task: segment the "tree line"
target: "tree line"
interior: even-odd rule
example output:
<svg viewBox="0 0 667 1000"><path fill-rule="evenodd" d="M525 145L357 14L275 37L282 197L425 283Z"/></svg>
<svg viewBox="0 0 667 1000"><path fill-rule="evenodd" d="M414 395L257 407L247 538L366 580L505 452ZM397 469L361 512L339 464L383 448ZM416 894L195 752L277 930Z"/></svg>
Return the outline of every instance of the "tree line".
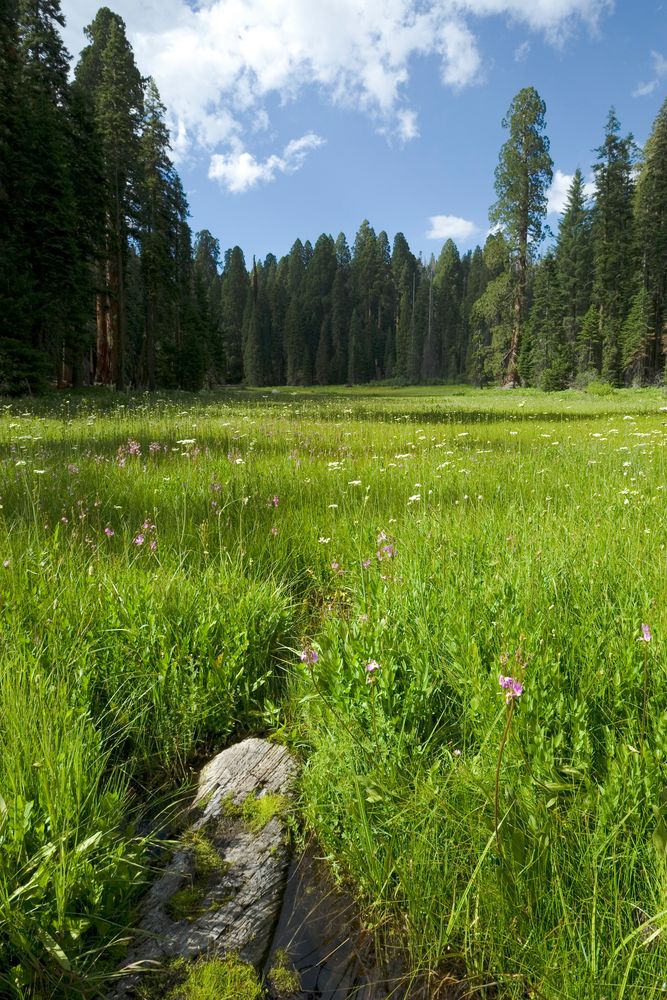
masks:
<svg viewBox="0 0 667 1000"><path fill-rule="evenodd" d="M87 43L72 74L59 30L65 25L58 0L6 0L0 11L0 390L15 393L38 391L49 383L197 389L227 384L271 385L356 384L377 380L522 384L557 389L601 379L615 385L653 383L663 378L667 313L667 101L661 108L643 152L610 112L593 167L595 191L588 197L581 169L575 172L557 231L545 241L545 216L552 169L544 103L533 87L518 92L503 122L508 134L495 171L496 203L490 208L491 231L484 244L462 255L449 239L436 259L417 258L400 232L392 239L363 221L350 247L344 234L294 243L288 255L247 262L239 245L224 252L209 230L191 234L186 196L172 160L164 107L154 81L140 74L121 18L103 6L86 30Z"/></svg>

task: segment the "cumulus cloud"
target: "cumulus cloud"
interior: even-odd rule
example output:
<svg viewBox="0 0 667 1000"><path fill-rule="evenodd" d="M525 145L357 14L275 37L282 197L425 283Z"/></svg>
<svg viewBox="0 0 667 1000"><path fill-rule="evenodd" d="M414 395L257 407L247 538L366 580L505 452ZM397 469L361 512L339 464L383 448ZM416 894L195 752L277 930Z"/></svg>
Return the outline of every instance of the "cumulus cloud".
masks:
<svg viewBox="0 0 667 1000"><path fill-rule="evenodd" d="M406 92L415 58L429 56L439 59L442 83L455 91L479 82L483 76L483 56L474 29L482 17L502 16L557 43L578 23L594 27L612 0L362 0L200 0L196 5L183 0L115 0L113 7L125 20L141 71L155 77L169 113L175 153L181 158L202 150L222 157L224 162L238 162L240 143L259 128L269 128L267 107L275 96L282 102L295 99L305 88L315 86L334 103L349 106L371 116L377 129L406 143L419 135L417 116L408 103ZM69 49L77 54L83 43L82 29L95 15L99 0L63 0L62 7L68 23L65 35ZM249 176L272 160L257 161L249 152L250 162L244 173ZM272 177L282 172L274 166Z"/></svg>
<svg viewBox="0 0 667 1000"><path fill-rule="evenodd" d="M244 149L239 142L234 143L234 149L229 154L215 154L211 159L208 178L217 180L231 193L241 193L246 191L260 183L273 180L278 173L293 173L301 167L308 153L322 145L324 141L321 137L313 133L309 133L299 138L291 141L285 146L282 155L273 154L261 162Z"/></svg>
<svg viewBox="0 0 667 1000"><path fill-rule="evenodd" d="M632 97L641 97L650 95L657 89L660 83L667 75L667 59L660 53L655 50L651 52L651 59L653 66L653 78L646 82L639 83L632 93Z"/></svg>
<svg viewBox="0 0 667 1000"><path fill-rule="evenodd" d="M574 176L557 169L554 174L552 183L547 194L547 214L561 214L565 209L568 193L573 180ZM594 193L595 187L591 179L584 183L584 192L587 197L591 197Z"/></svg>
<svg viewBox="0 0 667 1000"><path fill-rule="evenodd" d="M425 235L429 239L445 240L449 239L465 241L474 236L479 231L474 223L463 218L451 215L435 215L429 218L430 224L430 228Z"/></svg>

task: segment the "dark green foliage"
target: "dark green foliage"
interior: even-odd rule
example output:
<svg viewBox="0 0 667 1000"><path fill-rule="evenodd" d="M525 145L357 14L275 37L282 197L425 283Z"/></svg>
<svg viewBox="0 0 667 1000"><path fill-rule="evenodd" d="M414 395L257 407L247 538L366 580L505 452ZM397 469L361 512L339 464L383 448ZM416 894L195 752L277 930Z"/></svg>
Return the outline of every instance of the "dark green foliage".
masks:
<svg viewBox="0 0 667 1000"><path fill-rule="evenodd" d="M594 275L592 299L597 315L597 329L596 350L591 364L605 382L616 385L621 383L623 367L621 332L631 304L633 285L634 242L633 211L634 182L632 173L636 154L632 136L621 137L619 122L612 108L608 117L604 142L597 150L598 160L594 167L596 183L595 205L593 211L593 253Z"/></svg>
<svg viewBox="0 0 667 1000"><path fill-rule="evenodd" d="M243 252L240 247L236 246L225 254L224 266L221 289L221 325L226 364L226 381L233 383L239 383L243 376L242 332L243 320L249 288L249 282Z"/></svg>
<svg viewBox="0 0 667 1000"><path fill-rule="evenodd" d="M583 175L577 167L571 184L558 235L555 259L558 285L553 287L559 297L558 322L563 325L564 338L571 356L570 367L574 366L577 351L581 349L583 324L591 301L593 256L592 247L591 214L585 200Z"/></svg>
<svg viewBox="0 0 667 1000"><path fill-rule="evenodd" d="M296 242L279 261L272 253L249 274L240 246L222 252L216 236L204 229L192 243L186 197L171 158L166 113L153 80L141 77L121 17L103 6L86 30L88 40L71 83L68 57L59 34L63 21L58 0L6 0L0 11L0 391L35 392L51 383L196 389L244 382L249 385L362 383L370 380L503 382L557 388L601 378L610 383L658 381L663 375L667 283L667 104L661 109L648 142L635 193L635 147L611 112L595 168L595 196L588 205L582 171L575 172L554 245L541 262L538 257L552 167L542 99L532 86L518 92L503 123L509 133L495 173L497 199L489 214L496 227L484 245L461 255L452 239L426 264L414 256L402 232L393 238L362 221L351 249L344 234Z"/></svg>
<svg viewBox="0 0 667 1000"><path fill-rule="evenodd" d="M144 95L141 77L135 63L122 18L103 6L85 31L90 43L83 51L76 71L76 84L86 96L92 106L104 164L104 208L103 257L98 279L96 381L122 387L130 374L127 359L127 266L131 219L137 217L141 171L141 147L140 138Z"/></svg>
<svg viewBox="0 0 667 1000"><path fill-rule="evenodd" d="M628 323L623 336L624 365L636 376L645 381L651 381L663 374L664 364L662 339L667 315L667 99L660 109L644 151L644 158L637 187L636 210L636 235L639 266L637 280L639 287L635 295Z"/></svg>
<svg viewBox="0 0 667 1000"><path fill-rule="evenodd" d="M495 173L495 188L498 199L489 212L490 224L500 226L509 241L514 267L512 331L506 361L506 378L509 383L515 382L518 374L517 365L526 312L526 298L529 264L543 236L543 222L547 205L547 191L552 179L552 162L549 152L549 141L545 133L545 104L535 89L528 86L516 95L502 124L509 130L509 137L502 149Z"/></svg>

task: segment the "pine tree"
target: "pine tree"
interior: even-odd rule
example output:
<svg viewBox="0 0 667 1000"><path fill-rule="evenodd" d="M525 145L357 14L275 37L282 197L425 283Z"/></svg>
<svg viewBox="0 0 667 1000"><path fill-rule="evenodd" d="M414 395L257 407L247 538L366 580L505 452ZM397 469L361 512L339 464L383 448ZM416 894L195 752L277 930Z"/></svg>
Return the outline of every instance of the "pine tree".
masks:
<svg viewBox="0 0 667 1000"><path fill-rule="evenodd" d="M288 265L288 276L287 281L290 300L285 322L285 347L287 383L291 385L309 385L312 381L312 358L306 304L307 289L306 284L306 264L307 254L301 241L297 238L290 251Z"/></svg>
<svg viewBox="0 0 667 1000"><path fill-rule="evenodd" d="M332 384L341 384L346 381L348 369L348 332L350 327L351 315L350 299L348 285L349 265L340 264L340 257L332 290L331 325L332 352L330 380Z"/></svg>
<svg viewBox="0 0 667 1000"><path fill-rule="evenodd" d="M495 172L495 188L498 199L488 213L491 224L501 226L511 248L514 278L512 324L505 376L507 384L514 384L518 378L517 366L526 310L526 296L529 264L543 236L543 220L546 213L547 191L552 179L552 162L549 152L549 141L545 133L545 104L535 89L530 87L523 89L516 95L502 124L509 130L509 138L501 150L499 162Z"/></svg>
<svg viewBox="0 0 667 1000"><path fill-rule="evenodd" d="M619 122L612 108L608 117L604 142L597 150L598 160L594 166L596 190L593 214L593 253L594 275L592 297L597 330L591 345L592 357L586 358L605 381L615 385L620 384L622 373L622 328L630 308L634 281L633 208L633 169L636 153L632 136L621 137ZM591 318L582 331L590 339L592 325Z"/></svg>
<svg viewBox="0 0 667 1000"><path fill-rule="evenodd" d="M667 99L660 109L644 151L644 158L637 187L636 208L636 225L639 265L638 286L624 332L623 363L630 373L644 381L652 381L663 373L664 365L663 338L667 322Z"/></svg>
<svg viewBox="0 0 667 1000"><path fill-rule="evenodd" d="M145 83L143 126L138 152L139 175L137 216L143 283L144 317L144 334L140 352L138 381L152 391L156 388L156 344L165 330L168 334L169 313L168 306L174 294L173 255L173 241L177 226L171 194L173 168L168 152L170 145L168 132L165 122L165 110L154 82L150 77Z"/></svg>
<svg viewBox="0 0 667 1000"><path fill-rule="evenodd" d="M439 362L439 376L449 380L456 380L463 372L465 354L462 348L461 299L462 295L461 282L461 263L459 253L455 243L450 239L445 242L435 265L433 282L435 293L435 314L438 327L441 350Z"/></svg>
<svg viewBox="0 0 667 1000"><path fill-rule="evenodd" d="M221 283L220 270L220 242L206 229L196 234L194 245L194 270L196 286L196 293L203 324L203 333L205 349L206 381L209 386L222 385L225 379L225 358L222 337Z"/></svg>
<svg viewBox="0 0 667 1000"><path fill-rule="evenodd" d="M563 320L561 309L561 291L559 285L559 271L554 253L550 251L541 260L536 271L533 294L533 300L527 327L527 339L530 345L530 355L524 356L522 376L528 384L536 384L548 391L566 388L573 366L572 349Z"/></svg>
<svg viewBox="0 0 667 1000"><path fill-rule="evenodd" d="M243 253L240 247L236 246L226 253L221 286L221 317L222 333L226 364L226 380L234 385L243 379L243 356L242 341L243 319L249 292L249 281Z"/></svg>
<svg viewBox="0 0 667 1000"><path fill-rule="evenodd" d="M105 189L104 261L100 276L97 309L97 352L95 377L98 382L124 385L126 374L127 305L126 286L129 234L129 221L136 213L139 166L139 140L143 103L143 87L122 18L103 6L85 32L90 44L82 52L75 76L77 84L91 99L103 153Z"/></svg>
<svg viewBox="0 0 667 1000"><path fill-rule="evenodd" d="M27 384L34 387L40 376L41 356L33 347L30 318L34 288L27 248L22 231L22 211L26 194L24 183L29 164L25 130L21 68L18 46L18 3L11 0L0 7L0 390L7 392L24 392Z"/></svg>
<svg viewBox="0 0 667 1000"><path fill-rule="evenodd" d="M511 351L515 329L513 325L515 317L516 289L511 268L511 247L501 232L488 236L483 252L484 272L484 289L471 307L470 322L469 373L475 384L484 385L493 380L501 378L508 369L508 360Z"/></svg>
<svg viewBox="0 0 667 1000"><path fill-rule="evenodd" d="M303 307L307 349L310 357L315 358L321 337L322 325L325 319L331 320L332 294L337 268L335 245L332 237L323 234L318 238L304 278L302 303Z"/></svg>
<svg viewBox="0 0 667 1000"><path fill-rule="evenodd" d="M68 79L69 58L59 33L64 23L58 0L18 0L18 29L19 81L22 109L20 145L22 199L16 207L20 220L20 239L31 278L31 290L27 304L29 311L29 337L21 346L23 370L28 383L22 387L34 389L48 368L62 376L65 354L86 319L87 266L85 240L77 233L80 219L71 164L77 153ZM35 369L32 381L26 372L30 367Z"/></svg>
<svg viewBox="0 0 667 1000"><path fill-rule="evenodd" d="M267 384L270 367L270 314L264 282L260 277L260 270L253 259L253 266L251 278L251 290L246 311L246 327L244 341L244 368L246 384L253 386L262 386Z"/></svg>
<svg viewBox="0 0 667 1000"><path fill-rule="evenodd" d="M582 171L577 167L569 189L565 209L560 222L555 253L556 281L551 284L559 296L558 323L562 326L569 358L569 375L573 374L577 354L581 355L584 318L589 308L591 299L593 258L592 247L591 213L586 204Z"/></svg>

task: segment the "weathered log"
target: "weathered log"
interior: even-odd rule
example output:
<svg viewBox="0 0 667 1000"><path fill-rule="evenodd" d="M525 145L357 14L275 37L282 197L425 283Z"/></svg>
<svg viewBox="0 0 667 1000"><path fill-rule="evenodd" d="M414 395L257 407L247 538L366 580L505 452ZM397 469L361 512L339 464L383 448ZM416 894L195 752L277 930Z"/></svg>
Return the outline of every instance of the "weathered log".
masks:
<svg viewBox="0 0 667 1000"><path fill-rule="evenodd" d="M298 769L289 752L283 747L253 737L227 749L207 764L200 773L197 792L192 808L192 822L165 870L146 895L134 942L123 965L127 971L117 983L111 998L131 997L142 971L164 967L170 960L231 953L259 968L266 956L282 902L290 858L285 832L284 808ZM253 822L253 817L267 822Z"/></svg>

